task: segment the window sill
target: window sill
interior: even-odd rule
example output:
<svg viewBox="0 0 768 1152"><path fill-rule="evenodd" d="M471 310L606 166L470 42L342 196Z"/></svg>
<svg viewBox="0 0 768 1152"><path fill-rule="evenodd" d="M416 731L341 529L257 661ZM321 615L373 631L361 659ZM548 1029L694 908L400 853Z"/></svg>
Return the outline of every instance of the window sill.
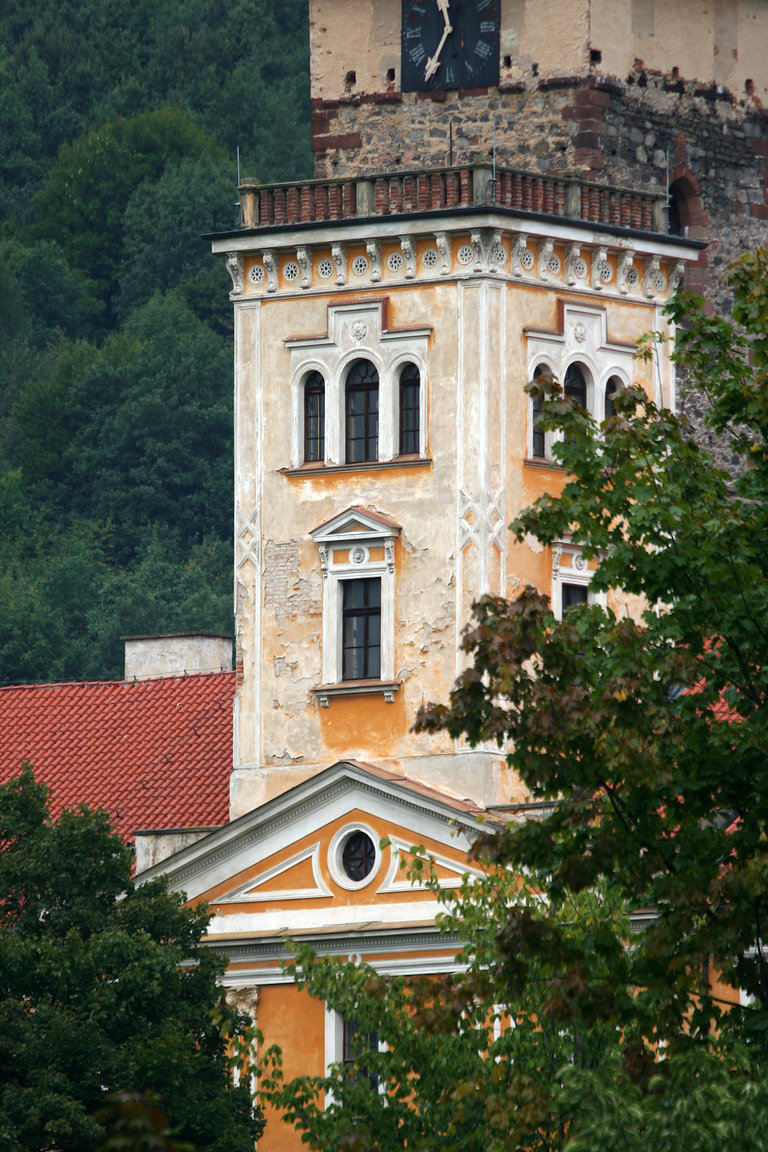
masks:
<svg viewBox="0 0 768 1152"><path fill-rule="evenodd" d="M537 468L561 471L564 471L563 466L553 460L542 457L527 457L524 462L526 466Z"/></svg>
<svg viewBox="0 0 768 1152"><path fill-rule="evenodd" d="M384 681L376 679L346 680L335 684L323 684L312 689L312 694L318 698L322 708L329 708L330 700L336 697L372 695L383 695L386 703L393 703L395 694L401 687L401 681Z"/></svg>
<svg viewBox="0 0 768 1152"><path fill-rule="evenodd" d="M291 477L314 475L319 475L389 469L419 466L428 466L432 464L432 458L413 455L403 455L387 461L370 461L351 464L334 464L328 465L314 462L306 463L296 468L281 468L277 470L282 474Z"/></svg>

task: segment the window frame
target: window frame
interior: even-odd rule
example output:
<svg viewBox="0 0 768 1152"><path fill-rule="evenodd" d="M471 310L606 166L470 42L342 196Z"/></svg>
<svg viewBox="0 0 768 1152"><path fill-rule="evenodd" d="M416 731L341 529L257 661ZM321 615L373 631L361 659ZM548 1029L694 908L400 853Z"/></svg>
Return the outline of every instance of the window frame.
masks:
<svg viewBox="0 0 768 1152"><path fill-rule="evenodd" d="M303 461L307 463L323 463L325 459L325 418L326 384L324 375L315 368L305 374L302 386L303 400ZM309 410L309 400L310 396L320 396L320 411L312 415ZM314 438L310 436L310 422L313 418L317 420L320 431ZM313 441L318 445L315 455L310 452L310 445Z"/></svg>
<svg viewBox="0 0 768 1152"><path fill-rule="evenodd" d="M587 603L606 607L606 594L592 592L590 586L595 570L589 567L589 562L583 556L581 546L570 541L557 541L552 546L552 573L550 606L557 621L563 620L563 586L584 587L587 591ZM564 555L569 557L569 564L564 566L562 562Z"/></svg>
<svg viewBox="0 0 768 1152"><path fill-rule="evenodd" d="M395 679L395 542L400 532L400 526L389 520L353 506L309 533L318 546L323 574L322 683L315 691L323 697L323 687L337 686L338 693L353 692L358 685L361 691L375 690L377 685L391 693L397 690ZM344 613L344 583L367 578L379 579L380 583L380 674L378 678L343 679Z"/></svg>
<svg viewBox="0 0 768 1152"><path fill-rule="evenodd" d="M396 439L399 456L423 456L422 435L422 426L423 388L422 373L417 363L411 359L401 365L396 373L397 379L397 428ZM415 390L416 403L406 408L404 404L404 388ZM415 428L404 429L404 412L415 413ZM408 446L403 442L406 436L412 437L416 446ZM411 375L411 379L406 379L406 375Z"/></svg>
<svg viewBox="0 0 768 1152"><path fill-rule="evenodd" d="M344 374L342 389L344 424L344 463L364 465L369 463L378 462L381 458L381 375L375 363L369 357L358 357L349 364ZM364 423L364 431L362 436L350 437L350 421L361 417ZM362 413L350 412L350 398L353 394L364 397L364 409ZM356 459L351 458L350 446L363 441L365 455ZM351 381L351 377L357 372L362 373L364 365L371 369L370 378ZM369 422L375 416L375 431L370 431ZM375 411L372 407L371 401L375 395Z"/></svg>
<svg viewBox="0 0 768 1152"><path fill-rule="evenodd" d="M388 329L386 321L386 299L366 303L329 305L326 335L290 337L283 342L290 355L290 459L284 471L306 468L365 468L377 464L398 463L400 456L400 374L405 364L413 364L420 374L418 460L427 462L427 419L428 351L432 328ZM378 409L378 445L375 459L348 463L346 436L346 384L348 375L355 362L366 360L373 365L379 376ZM306 459L304 420L304 382L313 371L318 371L325 379L325 440L323 461L311 461Z"/></svg>
<svg viewBox="0 0 768 1152"><path fill-rule="evenodd" d="M324 1053L325 1077L329 1076L333 1066L345 1066L345 1018L343 1014L325 1004ZM386 1086L384 1081L377 1078L377 1084L371 1087L380 1094L386 1093ZM376 1033L377 1037L376 1051L387 1052L387 1046ZM332 1091L328 1089L325 1094L325 1105L326 1109L333 1101L334 1097ZM355 956L349 959L354 960Z"/></svg>
<svg viewBox="0 0 768 1152"><path fill-rule="evenodd" d="M342 598L341 611L342 636L341 643L341 682L368 679L381 679L381 577L364 575L357 578L348 578L339 582ZM350 642L350 631L354 631L356 623L362 632L362 643L354 644ZM363 604L347 604L348 595L357 590L361 591ZM350 670L361 671L353 666L362 657L362 675L349 675Z"/></svg>

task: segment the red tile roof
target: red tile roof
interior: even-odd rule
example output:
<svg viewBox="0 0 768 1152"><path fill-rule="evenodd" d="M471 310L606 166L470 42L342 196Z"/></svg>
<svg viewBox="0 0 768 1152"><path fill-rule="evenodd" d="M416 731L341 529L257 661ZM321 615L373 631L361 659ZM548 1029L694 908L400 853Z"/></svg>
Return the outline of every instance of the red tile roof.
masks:
<svg viewBox="0 0 768 1152"><path fill-rule="evenodd" d="M232 761L232 715L235 686L234 671L129 681L47 684L0 688L0 783L16 775L25 758L32 762L37 779L49 784L52 815L81 802L108 810L117 829L128 838L134 830L217 825L228 821L229 777Z"/></svg>

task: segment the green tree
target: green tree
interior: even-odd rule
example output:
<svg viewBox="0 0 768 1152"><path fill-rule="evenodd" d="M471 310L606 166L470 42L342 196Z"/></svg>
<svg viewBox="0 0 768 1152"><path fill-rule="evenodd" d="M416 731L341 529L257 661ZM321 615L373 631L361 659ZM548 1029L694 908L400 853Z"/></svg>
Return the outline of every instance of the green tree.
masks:
<svg viewBox="0 0 768 1152"><path fill-rule="evenodd" d="M462 1152L509 1149L543 1152L564 1148L568 1127L583 1110L576 1099L566 1108L561 1102L568 1069L613 1070L612 1058L618 1049L617 1013L606 1019L585 1015L578 1021L553 1008L551 1002L569 950L592 949L591 992L599 1002L628 996L628 959L620 941L628 936L628 920L620 903L605 889L549 906L539 890L488 861L480 861L483 877L466 881L460 891L442 891L433 876L429 881L444 910L439 924L447 937L464 941L456 957L456 973L444 976L381 978L369 965L351 965L341 958L317 957L309 946L299 947L291 969L299 985L357 1024L360 1036L376 1036L377 1046L362 1042L355 1063L334 1065L325 1077L303 1077L285 1082L277 1049L264 1052L259 1081L264 1100L283 1111L285 1120L297 1126L311 1147L327 1152L343 1147L390 1152L408 1149L450 1149ZM539 956L530 969L525 994L511 999L501 970L497 940L510 905L526 910L531 933L548 932L550 922L563 928L563 952ZM421 860L415 874L429 867Z"/></svg>
<svg viewBox="0 0 768 1152"><path fill-rule="evenodd" d="M216 155L223 161L223 152L202 130L191 115L178 108L162 108L126 118L117 117L81 136L70 145L63 145L58 158L37 198L37 219L31 231L37 237L56 240L71 264L97 285L110 308L116 292L122 255L124 213L129 199L144 182L158 180L167 164L185 157L198 157L205 154Z"/></svg>
<svg viewBox="0 0 768 1152"><path fill-rule="evenodd" d="M188 909L159 882L138 887L131 874L131 853L111 829L106 813L80 808L49 819L45 786L35 783L30 766L0 790L0 1143L4 1149L28 1152L87 1152L103 1143L108 1116L96 1116L116 1092L154 1093L180 1142L189 1141L199 1150L251 1150L260 1127L247 1086L235 1087L227 1045L245 1024L227 1010L217 980L223 962L202 943L208 919L205 909Z"/></svg>
<svg viewBox="0 0 768 1152"><path fill-rule="evenodd" d="M508 1116L507 1144L500 1126L496 1148L529 1149L539 1134L548 1152L607 1152L614 1149L713 1152L731 1140L756 1151L763 1146L768 1110L768 960L764 946L768 887L768 253L745 255L732 271L733 318L708 317L700 300L677 297L668 310L678 329L676 364L709 395L713 428L730 439L742 469L729 476L689 436L685 424L631 386L615 397L616 413L600 427L552 381L536 381L528 389L542 395L542 426L558 434L554 451L568 474L561 496L545 496L511 525L519 541L531 535L547 546L571 538L597 563L592 589L636 597L637 617L593 604L573 609L559 622L545 597L530 587L511 602L487 596L477 604L462 646L471 660L447 703L423 711L418 724L478 743L498 742L536 800L551 801L549 814L483 837L475 848L506 875L535 878L540 903L535 911L501 883L476 905L495 920L495 955L488 958L485 996L470 988L485 1012L498 1003L517 1021L532 997L540 1029L611 1040L592 1063L564 1051L560 1072L546 1079L540 1055L533 1054L534 1086L508 1081L500 1099L478 1080L477 1101ZM318 1148L329 1147L306 1084L283 1089L282 1101ZM601 892L643 916L644 930L628 934L621 924L590 925L588 902ZM388 1099L371 1092L346 1113L372 1146L387 1122ZM467 1002L451 985L435 1002L416 994L412 1009L418 1019L424 1005L448 1020ZM337 977L361 1019L370 988L341 967ZM412 1147L464 1147L452 1131L419 1135ZM471 941L476 908L470 898L454 928ZM526 1100L533 1100L534 1128L522 1134L516 1120ZM455 1105L475 1098L458 1074ZM405 1058L393 1031L388 1058ZM387 1084L398 1085L397 1071L381 1065ZM506 1076L492 1058L489 1079ZM553 1115L564 1121L560 1130L547 1125ZM641 354L656 355L654 337Z"/></svg>
<svg viewBox="0 0 768 1152"><path fill-rule="evenodd" d="M82 359L81 369L71 383L65 419L69 439L63 457L67 470L55 497L81 516L112 522L112 556L123 563L138 553L157 531L165 534L169 558L175 554L182 558L207 535L228 539L232 520L232 433L231 354L224 339L199 320L174 292L155 297L133 313L118 334L112 335L94 357Z"/></svg>

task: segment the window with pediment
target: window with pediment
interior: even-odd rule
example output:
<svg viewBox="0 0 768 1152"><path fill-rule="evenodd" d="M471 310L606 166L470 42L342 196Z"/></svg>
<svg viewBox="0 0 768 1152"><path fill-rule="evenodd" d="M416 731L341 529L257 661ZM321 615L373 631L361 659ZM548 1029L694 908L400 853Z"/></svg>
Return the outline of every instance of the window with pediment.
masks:
<svg viewBox="0 0 768 1152"><path fill-rule="evenodd" d="M561 541L554 545L552 551L552 579L551 606L556 619L562 620L569 610L590 603L605 605L605 593L592 593L590 588L596 565L586 560L579 546L570 541Z"/></svg>
<svg viewBox="0 0 768 1152"><path fill-rule="evenodd" d="M311 532L317 546L323 577L322 682L314 691L324 707L336 695L381 693L391 701L400 684L395 681L394 625L395 615L395 543L401 527L382 515L353 506Z"/></svg>

